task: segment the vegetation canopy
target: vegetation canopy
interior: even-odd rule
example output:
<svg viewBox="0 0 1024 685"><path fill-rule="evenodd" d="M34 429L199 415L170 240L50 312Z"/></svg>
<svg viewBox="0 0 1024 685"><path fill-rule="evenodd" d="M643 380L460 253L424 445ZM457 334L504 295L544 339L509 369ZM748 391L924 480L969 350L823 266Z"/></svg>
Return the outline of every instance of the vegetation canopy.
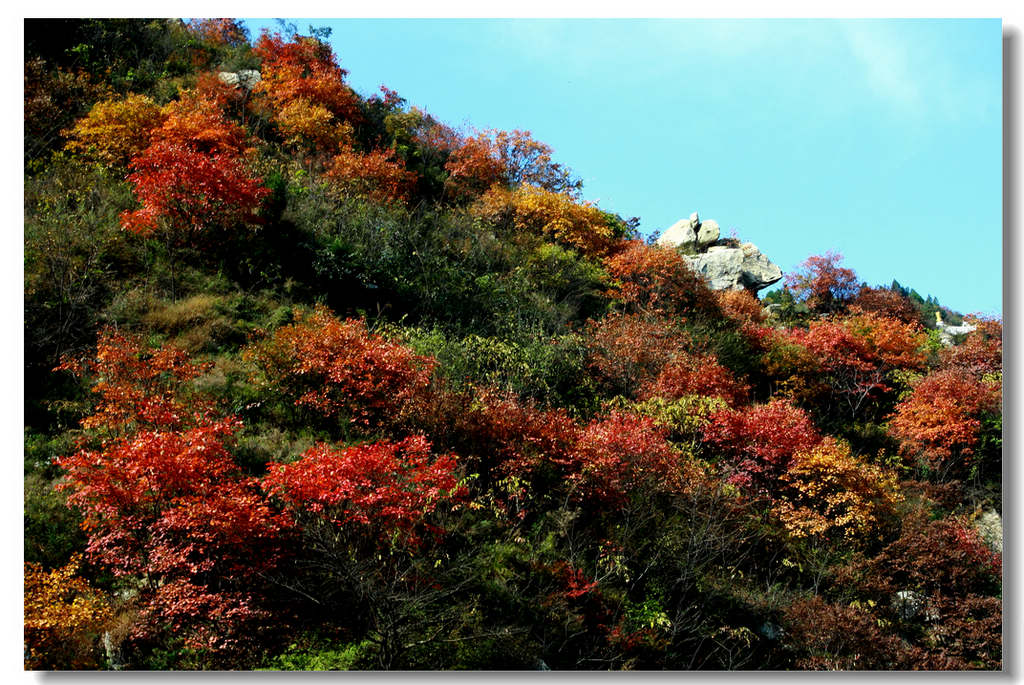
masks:
<svg viewBox="0 0 1024 685"><path fill-rule="evenodd" d="M287 27L252 37L237 20L26 20L24 181L25 189L24 664L39 670L464 670L1001 669L1002 322L957 314L897 283L869 287L834 252L811 257L774 293L713 290L681 251L641 240L632 220L583 199L580 178L530 131L453 128L389 90L357 94L323 29Z"/></svg>

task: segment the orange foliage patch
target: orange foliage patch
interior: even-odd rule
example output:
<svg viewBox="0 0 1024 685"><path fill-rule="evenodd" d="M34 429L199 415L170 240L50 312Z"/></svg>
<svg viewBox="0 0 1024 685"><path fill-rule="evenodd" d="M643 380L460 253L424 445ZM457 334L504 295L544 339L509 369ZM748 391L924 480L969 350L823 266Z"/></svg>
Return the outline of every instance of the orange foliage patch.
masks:
<svg viewBox="0 0 1024 685"><path fill-rule="evenodd" d="M334 158L326 176L343 192L350 195L368 197L377 202L402 201L407 200L416 182L417 177L415 173L407 170L402 162L395 159L393 150L378 150L368 153L361 153L349 148L343 150Z"/></svg>

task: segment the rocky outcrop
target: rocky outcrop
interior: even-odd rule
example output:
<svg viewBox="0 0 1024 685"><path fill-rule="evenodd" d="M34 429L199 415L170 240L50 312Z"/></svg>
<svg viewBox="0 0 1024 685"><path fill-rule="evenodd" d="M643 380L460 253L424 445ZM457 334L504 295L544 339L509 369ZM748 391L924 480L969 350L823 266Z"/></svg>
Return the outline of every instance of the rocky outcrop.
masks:
<svg viewBox="0 0 1024 685"><path fill-rule="evenodd" d="M722 240L718 223L712 220L701 222L696 211L689 218L678 221L665 231L657 240L658 245L678 247L691 254L685 255L693 268L705 278L711 288L717 290L738 290L745 289L755 292L771 285L781 279L783 274L780 268L763 255L753 243L740 243L730 239Z"/></svg>
<svg viewBox="0 0 1024 685"><path fill-rule="evenodd" d="M237 72L218 72L218 78L221 82L233 87L240 87L250 92L261 79L261 73L257 70L242 70Z"/></svg>

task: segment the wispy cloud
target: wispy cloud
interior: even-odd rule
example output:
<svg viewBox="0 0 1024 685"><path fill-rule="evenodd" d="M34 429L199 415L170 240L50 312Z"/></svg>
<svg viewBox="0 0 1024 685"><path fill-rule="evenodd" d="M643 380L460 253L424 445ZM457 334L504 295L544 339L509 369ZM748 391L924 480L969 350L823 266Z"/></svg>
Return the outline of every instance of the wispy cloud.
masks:
<svg viewBox="0 0 1024 685"><path fill-rule="evenodd" d="M885 26L875 22L849 21L840 23L840 34L845 40L852 54L862 69L861 75L873 93L879 98L907 114L922 115L925 104L923 90L923 74L912 66L910 47L905 37Z"/></svg>

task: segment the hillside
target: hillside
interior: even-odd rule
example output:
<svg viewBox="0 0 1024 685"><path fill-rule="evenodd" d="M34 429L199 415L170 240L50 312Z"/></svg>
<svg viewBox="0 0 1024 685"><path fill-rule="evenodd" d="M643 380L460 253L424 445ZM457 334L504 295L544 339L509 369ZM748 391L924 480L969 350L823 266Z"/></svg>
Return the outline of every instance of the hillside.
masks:
<svg viewBox="0 0 1024 685"><path fill-rule="evenodd" d="M779 276L706 280L709 254L767 262L763 254L683 220L694 242L642 239L632 208L605 209L584 200L578 175L529 133L448 126L386 87L371 96L354 92L322 29L250 36L236 20L26 20L25 31L25 668L56 669L998 670L1002 663L1002 321L960 315L900 284L868 286L834 253L811 256L761 300L756 293Z"/></svg>

